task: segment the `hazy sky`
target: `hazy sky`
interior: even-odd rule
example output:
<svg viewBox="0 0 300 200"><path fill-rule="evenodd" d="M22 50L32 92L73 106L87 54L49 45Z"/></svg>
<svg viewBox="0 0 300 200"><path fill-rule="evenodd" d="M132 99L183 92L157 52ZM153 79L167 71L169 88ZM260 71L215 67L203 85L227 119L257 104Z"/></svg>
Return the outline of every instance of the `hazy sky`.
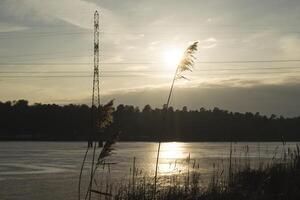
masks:
<svg viewBox="0 0 300 200"><path fill-rule="evenodd" d="M117 102L142 106L149 104L155 107L160 107L165 103L173 74L176 67L174 54L183 51L192 41L199 41L199 49L194 72L186 75L191 81L177 80L171 104L180 109L184 104L193 109L203 107L209 108L218 107L235 111L258 111L264 114L274 113L289 116L300 115L300 62L269 62L273 60L300 60L300 0L294 0L143 0L53 0L49 1L39 0L0 0L0 100L28 99L32 103L37 102L62 104L67 103L89 103L91 95L93 62L93 14L96 9L100 11L100 70L102 76L100 85L102 101L106 101L111 98L115 98ZM245 61L269 61L267 62L243 62Z"/></svg>

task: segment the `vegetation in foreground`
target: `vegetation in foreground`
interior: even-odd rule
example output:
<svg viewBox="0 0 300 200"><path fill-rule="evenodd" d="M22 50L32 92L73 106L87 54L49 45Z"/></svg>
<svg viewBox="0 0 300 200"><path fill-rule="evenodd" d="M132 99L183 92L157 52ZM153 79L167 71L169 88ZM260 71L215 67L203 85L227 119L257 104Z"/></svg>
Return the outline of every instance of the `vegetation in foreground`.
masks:
<svg viewBox="0 0 300 200"><path fill-rule="evenodd" d="M196 169L195 163L188 161L191 170L184 175L173 175L167 178L163 184L159 184L155 192L153 178L139 175L135 172L130 181L122 185L118 184L118 189L114 192L116 186L106 185L106 191L100 192L95 191L95 198L98 194L99 199L134 200L146 199L149 200L155 199L160 200L173 200L177 199L188 200L196 199L203 200L253 200L273 200L286 199L296 200L300 199L300 151L298 145L295 150L288 150L284 152L282 158L278 159L273 158L270 163L266 164L261 163L255 168L250 167L250 160L246 161L242 166L234 164L230 157L229 164L226 168L215 170L208 185L204 186L202 181L201 174Z"/></svg>

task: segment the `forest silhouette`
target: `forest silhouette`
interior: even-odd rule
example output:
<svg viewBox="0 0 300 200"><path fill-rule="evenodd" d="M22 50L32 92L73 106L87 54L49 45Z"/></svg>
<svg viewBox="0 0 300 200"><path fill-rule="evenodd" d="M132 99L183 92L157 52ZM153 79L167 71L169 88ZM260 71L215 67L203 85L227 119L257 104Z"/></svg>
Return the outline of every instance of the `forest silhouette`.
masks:
<svg viewBox="0 0 300 200"><path fill-rule="evenodd" d="M231 112L217 108L211 110L203 108L196 110L189 110L185 105L181 110L176 110L172 107L167 108L153 108L149 105L145 105L143 109L130 105L124 105L122 104L113 109L113 122L110 126L103 130L104 137L120 132L120 141L229 141L293 141L300 140L300 117L289 118L279 117L275 115L267 116L257 113L245 112L247 113ZM67 105L45 104L38 103L31 105L25 100L0 102L0 140L35 140L66 141L78 141L87 140L91 126L91 108L85 104L79 105L71 104ZM167 121L163 123L165 113ZM101 113L101 106L98 111Z"/></svg>

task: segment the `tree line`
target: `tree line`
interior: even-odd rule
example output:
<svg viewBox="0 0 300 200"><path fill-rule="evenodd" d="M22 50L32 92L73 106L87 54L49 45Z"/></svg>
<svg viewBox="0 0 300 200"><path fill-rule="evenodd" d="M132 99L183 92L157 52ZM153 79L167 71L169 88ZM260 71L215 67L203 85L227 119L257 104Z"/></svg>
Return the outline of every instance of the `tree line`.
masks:
<svg viewBox="0 0 300 200"><path fill-rule="evenodd" d="M300 140L300 117L291 118L279 117L275 115L267 116L257 113L245 112L247 113L231 112L217 108L211 109L201 108L197 110L189 110L185 105L182 109L166 108L153 108L148 104L141 109L135 106L120 104L112 110L113 122L99 134L106 137L120 131L120 140L127 141L156 141L160 140L165 141L279 141L283 139L287 141ZM0 102L0 140L51 140L55 141L64 140L72 141L83 140L87 140L91 129L91 107L84 105L77 105L71 104L67 105L45 104L36 103L30 106L26 100ZM100 105L99 111L100 113L102 108Z"/></svg>

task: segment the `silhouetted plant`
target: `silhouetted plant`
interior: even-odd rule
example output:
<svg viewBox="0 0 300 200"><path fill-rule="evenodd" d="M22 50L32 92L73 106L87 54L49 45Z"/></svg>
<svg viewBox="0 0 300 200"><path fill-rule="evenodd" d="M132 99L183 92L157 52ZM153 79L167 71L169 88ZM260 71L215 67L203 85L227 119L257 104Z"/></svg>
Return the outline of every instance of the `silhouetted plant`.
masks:
<svg viewBox="0 0 300 200"><path fill-rule="evenodd" d="M232 165L233 170L231 176L226 175L222 172L230 171L228 165L221 168L214 166L211 181L207 183L208 186L201 186L202 179L200 175L200 169L194 169L195 163L191 172L192 173L176 174L169 175L172 177L164 177L172 180L165 185L160 185L157 187L156 196L153 196L153 190L154 184L151 178L145 178L145 176L141 176L140 180L136 176L136 182L138 183L135 188L131 188L130 184L121 186L117 191L113 199L120 200L137 200L141 199L150 200L169 200L180 199L195 200L193 199L210 200L216 199L223 200L254 200L277 200L281 199L298 200L300 197L300 171L300 152L298 144L295 150L290 149L287 159L283 153L276 163L273 159L273 163L267 164L265 163L263 167L256 167L250 168L246 161L251 159L249 157L244 161L238 164L244 166L241 168L236 168L237 166ZM191 182L184 181L191 175ZM180 179L174 178L177 176L183 177ZM246 146L244 150L248 150Z"/></svg>
<svg viewBox="0 0 300 200"><path fill-rule="evenodd" d="M112 138L107 139L97 159L96 167L94 168L90 178L90 182L93 182L97 180L95 180L95 176L97 169L101 166L102 166L106 165L105 160L112 154L114 149L113 146L117 141L119 138L119 136L120 132L115 134L111 137ZM96 190L92 188L92 184L90 184L86 193L85 200L91 193L95 193L100 195L111 196L111 194L106 192Z"/></svg>
<svg viewBox="0 0 300 200"><path fill-rule="evenodd" d="M167 102L165 109L165 118L166 118L169 106L170 100L172 93L174 85L176 79L178 79L182 78L187 79L184 75L183 77L183 72L188 71L192 71L194 63L195 57L194 55L197 50L197 48L198 42L195 42L187 48L184 53L176 69L171 86L168 97ZM159 141L157 153L156 164L154 182L154 192L156 192L157 177L158 169L159 156L160 152L161 141Z"/></svg>
<svg viewBox="0 0 300 200"><path fill-rule="evenodd" d="M115 100L112 100L103 106L98 108L98 112L96 114L96 122L98 129L101 129L105 128L113 122L113 115L112 115L114 110L113 105L113 101ZM112 150L112 146L115 142L116 138L112 139L114 140L107 140L99 155L97 163L102 162L105 157L109 156ZM91 196L93 182L95 171L97 168L97 164L95 168L94 167L94 162L96 146L97 146L95 142L93 150L93 157L91 169L90 179L88 189L85 198L89 197L90 200ZM78 199L80 200L81 196L81 182L83 169L85 164L89 149L89 147L88 146L84 156L80 171L78 187Z"/></svg>

